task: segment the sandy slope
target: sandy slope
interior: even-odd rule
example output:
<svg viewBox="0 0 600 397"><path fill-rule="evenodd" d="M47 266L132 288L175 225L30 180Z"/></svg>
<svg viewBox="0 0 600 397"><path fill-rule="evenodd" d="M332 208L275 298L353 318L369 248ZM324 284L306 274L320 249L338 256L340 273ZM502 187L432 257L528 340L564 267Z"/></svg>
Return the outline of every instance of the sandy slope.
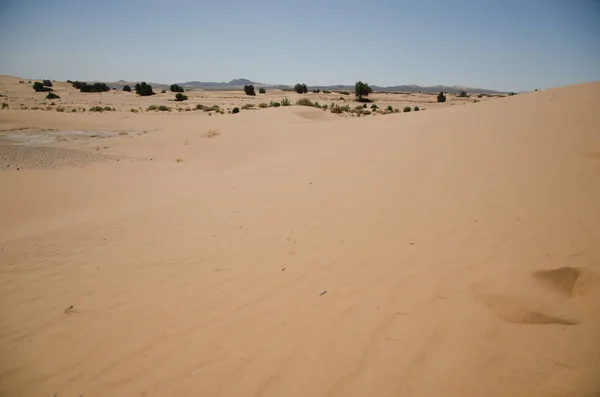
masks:
<svg viewBox="0 0 600 397"><path fill-rule="evenodd" d="M125 396L596 396L600 394L600 187L599 82L435 111L354 119L336 117L316 109L292 107L212 117L195 114L65 114L11 110L0 114L3 129L24 127L61 129L136 130L138 134L59 143L61 149L105 153L127 159L93 163L85 167L0 171L0 251L0 396ZM210 139L201 135L213 127L222 133Z"/></svg>

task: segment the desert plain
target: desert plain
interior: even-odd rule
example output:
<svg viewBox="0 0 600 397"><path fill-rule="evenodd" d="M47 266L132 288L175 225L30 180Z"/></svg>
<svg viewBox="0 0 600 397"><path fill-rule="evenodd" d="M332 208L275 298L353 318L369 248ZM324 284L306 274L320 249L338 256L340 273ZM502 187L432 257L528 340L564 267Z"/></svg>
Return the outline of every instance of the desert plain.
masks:
<svg viewBox="0 0 600 397"><path fill-rule="evenodd" d="M27 79L2 75L0 85L0 161L0 396L456 396L600 396L600 82L507 96L458 98L449 94L447 103L437 103L435 94L371 94L380 111L390 106L401 111L360 116L303 106L258 108L260 103L305 98L324 104L359 106L352 96L274 91L252 97L236 91L190 91L186 102L173 102L171 92L143 98L128 92L81 93L65 82L54 82L55 101L33 91ZM421 112L401 112L405 106L420 106ZM153 105L170 107L170 111L147 110ZM110 107L108 111L90 112L92 106ZM219 112L195 108L219 105Z"/></svg>

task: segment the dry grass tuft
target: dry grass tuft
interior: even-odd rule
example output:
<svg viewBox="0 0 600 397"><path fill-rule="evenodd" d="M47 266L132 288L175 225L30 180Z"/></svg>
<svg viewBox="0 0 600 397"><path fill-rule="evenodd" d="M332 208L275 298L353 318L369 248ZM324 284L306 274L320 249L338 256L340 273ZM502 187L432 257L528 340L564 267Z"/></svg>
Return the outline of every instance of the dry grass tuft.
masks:
<svg viewBox="0 0 600 397"><path fill-rule="evenodd" d="M200 135L204 138L209 138L209 139L220 135L220 131L216 129L210 129Z"/></svg>

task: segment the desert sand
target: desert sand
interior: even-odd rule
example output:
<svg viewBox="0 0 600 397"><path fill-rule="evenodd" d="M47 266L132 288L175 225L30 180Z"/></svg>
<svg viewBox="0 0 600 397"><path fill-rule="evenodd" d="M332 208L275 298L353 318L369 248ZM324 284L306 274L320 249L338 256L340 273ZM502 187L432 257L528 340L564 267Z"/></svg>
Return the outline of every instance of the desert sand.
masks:
<svg viewBox="0 0 600 397"><path fill-rule="evenodd" d="M473 102L473 98L437 104L433 95L373 95L381 108L421 105L426 111L354 117L307 107L293 106L219 114L193 110L196 103L219 104L223 109L289 97L294 102L298 94L275 92L249 99L239 93L191 91L189 102L170 103L171 93L143 99L122 91L83 95L62 82L54 85L61 99L53 106L19 78L1 77L0 100L9 106L0 111L0 393L4 396L498 396L600 396L600 164L600 82ZM98 113L77 110L100 104L117 110ZM172 112L145 111L152 104L173 106Z"/></svg>

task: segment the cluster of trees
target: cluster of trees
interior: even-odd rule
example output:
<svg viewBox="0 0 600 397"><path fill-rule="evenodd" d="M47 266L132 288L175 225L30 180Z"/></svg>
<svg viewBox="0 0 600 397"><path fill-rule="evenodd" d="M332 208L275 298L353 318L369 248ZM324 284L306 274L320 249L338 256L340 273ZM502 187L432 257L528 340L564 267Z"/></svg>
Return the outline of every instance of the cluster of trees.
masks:
<svg viewBox="0 0 600 397"><path fill-rule="evenodd" d="M155 94L153 91L152 86L146 83L146 82L142 82L135 85L135 91L137 95L144 96L150 96Z"/></svg>
<svg viewBox="0 0 600 397"><path fill-rule="evenodd" d="M184 91L183 87L182 87L177 84L172 84L170 87L170 91L173 92L183 93Z"/></svg>
<svg viewBox="0 0 600 397"><path fill-rule="evenodd" d="M244 91L246 94L247 95L254 96L256 95L255 90L253 85L245 85L244 87Z"/></svg>
<svg viewBox="0 0 600 397"><path fill-rule="evenodd" d="M91 92L105 92L110 90L110 89L105 83L101 83L97 82L98 83L89 84L85 82L75 81L69 81L71 80L67 81L70 82L73 87L80 90L80 92L88 93Z"/></svg>
<svg viewBox="0 0 600 397"><path fill-rule="evenodd" d="M303 83L297 83L294 88L297 93L301 94L308 93L308 87Z"/></svg>
<svg viewBox="0 0 600 397"><path fill-rule="evenodd" d="M33 89L37 92L44 92L53 91L53 89L48 86L45 86L43 83L39 82L34 82L33 85Z"/></svg>

